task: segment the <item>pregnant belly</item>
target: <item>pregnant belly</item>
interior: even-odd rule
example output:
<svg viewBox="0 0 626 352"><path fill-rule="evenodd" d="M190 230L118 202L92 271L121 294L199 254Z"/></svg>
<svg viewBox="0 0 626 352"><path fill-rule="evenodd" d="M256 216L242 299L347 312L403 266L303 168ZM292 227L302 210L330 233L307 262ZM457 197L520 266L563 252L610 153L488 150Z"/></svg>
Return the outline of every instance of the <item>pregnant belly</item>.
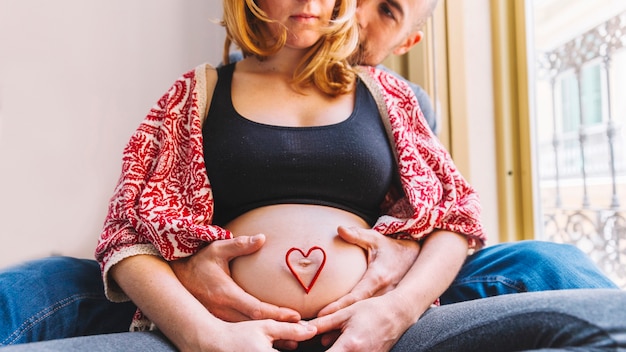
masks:
<svg viewBox="0 0 626 352"><path fill-rule="evenodd" d="M348 293L362 277L367 267L367 258L363 249L342 240L337 234L337 226L369 227L362 219L351 213L334 208L322 206L286 204L269 206L256 209L240 216L225 226L236 236L262 234L266 235L266 242L260 250L250 255L236 258L231 263L231 273L233 280L247 292L262 301L298 311L304 319L315 317L321 308Z"/></svg>

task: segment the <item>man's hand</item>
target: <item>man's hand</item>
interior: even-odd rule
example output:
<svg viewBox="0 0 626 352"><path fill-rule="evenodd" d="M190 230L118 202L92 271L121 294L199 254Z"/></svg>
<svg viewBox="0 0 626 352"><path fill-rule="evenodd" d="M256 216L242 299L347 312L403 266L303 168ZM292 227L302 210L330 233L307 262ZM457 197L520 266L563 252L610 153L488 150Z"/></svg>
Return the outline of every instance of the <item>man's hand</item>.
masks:
<svg viewBox="0 0 626 352"><path fill-rule="evenodd" d="M287 322L298 322L301 318L298 312L287 308L283 308L263 302L248 294L233 281L230 274L229 261L236 257L250 254L261 248L265 241L265 235L257 235L253 236L242 236L227 240L214 241L209 245L190 257L170 262L170 266L178 278L188 291L194 296L214 315L223 320L233 322L251 320L270 319Z"/></svg>
<svg viewBox="0 0 626 352"><path fill-rule="evenodd" d="M415 241L407 240L398 240L382 235L374 230L355 228L338 227L338 235L347 242L357 245L366 250L368 254L368 267L363 277L350 293L325 307L319 312L318 316L328 315L359 301L372 297L381 295L394 289L414 263L420 251L420 246Z"/></svg>
<svg viewBox="0 0 626 352"><path fill-rule="evenodd" d="M309 324L317 326L318 334L322 334L322 344L326 346L333 344L328 352L334 351L353 352L364 351L373 352L390 350L410 325L415 322L407 312L406 305L412 303L405 301L401 298L395 297L391 292L381 296L374 297L357 302L345 308L331 314L311 320Z"/></svg>
<svg viewBox="0 0 626 352"><path fill-rule="evenodd" d="M308 322L317 327L318 334L322 334L322 343L326 345L334 343L329 351L388 351L408 328L415 322L446 289L454 279L467 256L468 244L465 236L450 231L438 230L430 234L423 243L418 257L395 287L382 295L364 299L344 308L327 315L321 316Z"/></svg>

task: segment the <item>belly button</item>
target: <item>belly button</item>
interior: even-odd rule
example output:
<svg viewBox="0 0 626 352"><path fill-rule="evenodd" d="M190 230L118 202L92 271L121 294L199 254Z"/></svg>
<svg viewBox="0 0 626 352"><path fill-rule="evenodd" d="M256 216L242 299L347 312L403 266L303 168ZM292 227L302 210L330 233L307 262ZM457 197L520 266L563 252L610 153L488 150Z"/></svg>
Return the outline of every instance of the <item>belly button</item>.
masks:
<svg viewBox="0 0 626 352"><path fill-rule="evenodd" d="M306 267L312 264L312 260L305 258L303 258L298 261L299 266Z"/></svg>
<svg viewBox="0 0 626 352"><path fill-rule="evenodd" d="M286 264L289 270L305 291L307 295L315 283L325 264L326 260L326 253L322 248L318 246L311 247L306 253L302 249L295 247L290 248L285 255Z"/></svg>

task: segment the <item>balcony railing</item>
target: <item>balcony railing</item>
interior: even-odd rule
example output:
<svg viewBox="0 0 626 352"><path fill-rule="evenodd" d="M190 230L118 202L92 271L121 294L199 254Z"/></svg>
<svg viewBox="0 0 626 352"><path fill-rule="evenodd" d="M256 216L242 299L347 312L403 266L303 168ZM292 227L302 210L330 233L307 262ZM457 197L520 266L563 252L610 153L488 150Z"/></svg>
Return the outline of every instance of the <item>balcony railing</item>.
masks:
<svg viewBox="0 0 626 352"><path fill-rule="evenodd" d="M566 133L559 135L555 134L553 140L539 143L539 155L542 156L539 167L541 180L557 180L557 171L560 180L577 179L581 178L582 162L580 144L580 133L584 133L585 146L586 174L588 178L601 178L611 175L613 165L616 177L626 176L626 149L623 126L614 124L615 136L611 142L608 137L609 126L604 124L587 128L578 133ZM613 152L614 164L611 159L611 148ZM554 158L557 154L559 159Z"/></svg>
<svg viewBox="0 0 626 352"><path fill-rule="evenodd" d="M544 219L544 239L576 245L590 256L606 274L616 281L621 287L626 288L626 168L626 153L624 131L625 116L613 116L611 97L623 97L625 93L611 94L611 65L615 54L626 48L626 12L618 15L547 53L543 53L538 59L539 70L538 79L549 82L552 90L552 116L539 116L540 119L552 119L552 126L559 126L558 107L562 103L557 97L557 82L564 75L574 72L578 86L577 109L580 113L577 131L565 133L554 128L551 139L538 145L540 186L542 195L542 208ZM601 123L587 124L585 101L582 96L581 73L585 65L600 62L602 69L603 115Z"/></svg>

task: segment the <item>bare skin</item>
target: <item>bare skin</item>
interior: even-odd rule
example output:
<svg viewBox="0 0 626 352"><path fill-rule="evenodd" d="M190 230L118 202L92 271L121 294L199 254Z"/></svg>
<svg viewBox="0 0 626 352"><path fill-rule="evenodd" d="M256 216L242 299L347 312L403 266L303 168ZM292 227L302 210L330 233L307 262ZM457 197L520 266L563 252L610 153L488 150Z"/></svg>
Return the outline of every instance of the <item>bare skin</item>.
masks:
<svg viewBox="0 0 626 352"><path fill-rule="evenodd" d="M266 241L263 247L254 254L234 259L230 264L231 275L237 284L250 294L265 302L273 303L278 306L289 307L299 312L303 319L313 319L323 307L346 295L359 281L366 269L366 254L359 246L346 242L337 236L337 224L344 223L355 227L366 228L367 224L356 215L339 209L326 206L294 204L280 204L255 209L240 216L224 226L236 235L259 231L265 233ZM305 291L287 265L286 255L291 248L298 248L302 253L292 253L291 267L306 287L312 282L309 292ZM319 248L308 257L304 257L308 250L314 247ZM311 281L320 270L315 282Z"/></svg>

